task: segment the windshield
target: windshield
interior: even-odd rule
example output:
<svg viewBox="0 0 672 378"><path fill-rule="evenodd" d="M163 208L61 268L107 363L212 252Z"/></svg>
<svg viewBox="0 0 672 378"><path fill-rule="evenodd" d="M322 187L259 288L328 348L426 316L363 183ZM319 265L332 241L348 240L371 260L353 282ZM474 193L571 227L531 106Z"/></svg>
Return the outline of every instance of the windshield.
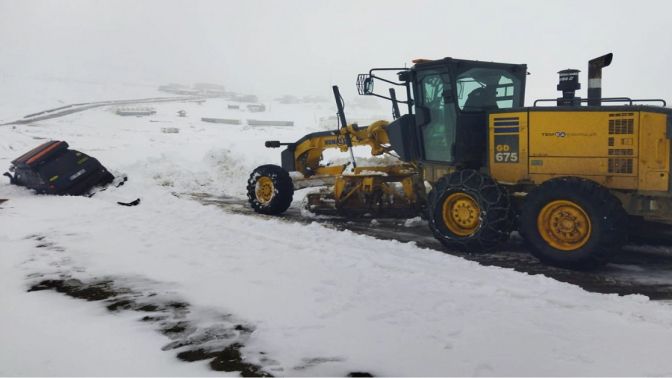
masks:
<svg viewBox="0 0 672 378"><path fill-rule="evenodd" d="M459 109L466 112L480 112L499 109L505 109L522 106L521 95L521 81L513 74L505 70L500 69L482 68L472 68L458 75L456 83L457 85L457 101Z"/></svg>

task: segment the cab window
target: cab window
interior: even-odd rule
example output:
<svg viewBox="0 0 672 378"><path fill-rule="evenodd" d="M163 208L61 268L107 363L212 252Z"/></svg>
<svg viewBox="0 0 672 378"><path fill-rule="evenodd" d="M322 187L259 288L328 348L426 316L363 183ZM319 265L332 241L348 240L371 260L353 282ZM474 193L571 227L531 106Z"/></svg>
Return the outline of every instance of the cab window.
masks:
<svg viewBox="0 0 672 378"><path fill-rule="evenodd" d="M500 69L478 68L472 68L458 75L456 83L457 85L457 102L460 110L466 112L481 112L499 109L505 109L522 106L521 95L521 82L516 76L505 70Z"/></svg>

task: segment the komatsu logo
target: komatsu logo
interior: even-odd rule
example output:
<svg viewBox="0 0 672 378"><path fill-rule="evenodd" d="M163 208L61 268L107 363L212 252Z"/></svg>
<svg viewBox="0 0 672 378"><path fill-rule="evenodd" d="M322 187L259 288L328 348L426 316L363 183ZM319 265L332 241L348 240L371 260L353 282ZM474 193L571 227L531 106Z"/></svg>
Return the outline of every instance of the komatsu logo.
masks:
<svg viewBox="0 0 672 378"><path fill-rule="evenodd" d="M571 137L590 137L597 136L597 132L584 132L568 133L564 131L556 131L558 132L546 133L540 133L545 137L556 137L560 138Z"/></svg>

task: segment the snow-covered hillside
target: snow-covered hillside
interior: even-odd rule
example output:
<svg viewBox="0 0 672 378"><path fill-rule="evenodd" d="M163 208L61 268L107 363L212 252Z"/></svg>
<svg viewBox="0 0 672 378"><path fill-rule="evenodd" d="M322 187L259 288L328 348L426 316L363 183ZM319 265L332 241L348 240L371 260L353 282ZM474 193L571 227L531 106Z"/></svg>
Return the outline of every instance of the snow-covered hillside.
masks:
<svg viewBox="0 0 672 378"><path fill-rule="evenodd" d="M210 357L189 363L174 358L225 350L241 359L234 365L278 376L342 376L357 372L383 376L487 375L672 375L672 362L667 355L672 348L672 308L666 303L648 301L646 297L595 294L542 276L531 276L502 268L486 267L440 252L330 229L318 224L295 224L279 218L253 217L230 213L192 201L187 194L198 193L243 197L248 174L257 164L279 163L279 151L262 147L265 140L294 141L306 133L324 129L319 120L333 115L332 104L285 105L265 100L268 112L254 113L228 108L229 102L212 98L204 103L186 102L154 104L157 114L147 117L120 117L110 108L99 108L28 125L0 126L0 168L6 169L12 159L48 139L66 140L72 148L91 154L113 172L128 174L128 184L87 198L38 196L0 180L0 198L10 199L0 206L0 375L221 375L209 369ZM294 121L295 127L258 127L204 123L200 117ZM22 118L24 109L32 108L32 97L16 98L3 104L3 121ZM96 288L100 301L85 301L47 290L45 286L86 299L82 288ZM127 208L115 203L140 198L140 206ZM355 107L354 116L364 118L376 115ZM81 88L76 99L62 98L67 102L81 102L87 91ZM186 110L187 117L177 117L178 110ZM127 92L109 99L128 98Z"/></svg>

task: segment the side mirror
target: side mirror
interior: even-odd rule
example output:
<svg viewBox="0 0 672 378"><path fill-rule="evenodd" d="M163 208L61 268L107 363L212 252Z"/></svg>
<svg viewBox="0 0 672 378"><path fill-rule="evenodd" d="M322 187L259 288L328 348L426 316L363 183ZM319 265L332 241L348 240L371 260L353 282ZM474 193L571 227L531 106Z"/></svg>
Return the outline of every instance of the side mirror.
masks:
<svg viewBox="0 0 672 378"><path fill-rule="evenodd" d="M359 74L357 79L357 83L356 83L359 95L369 95L373 93L374 87L374 79L368 74Z"/></svg>
<svg viewBox="0 0 672 378"><path fill-rule="evenodd" d="M373 93L374 87L374 82L372 78L370 77L369 77L365 79L364 86L364 92L365 94L369 94Z"/></svg>

